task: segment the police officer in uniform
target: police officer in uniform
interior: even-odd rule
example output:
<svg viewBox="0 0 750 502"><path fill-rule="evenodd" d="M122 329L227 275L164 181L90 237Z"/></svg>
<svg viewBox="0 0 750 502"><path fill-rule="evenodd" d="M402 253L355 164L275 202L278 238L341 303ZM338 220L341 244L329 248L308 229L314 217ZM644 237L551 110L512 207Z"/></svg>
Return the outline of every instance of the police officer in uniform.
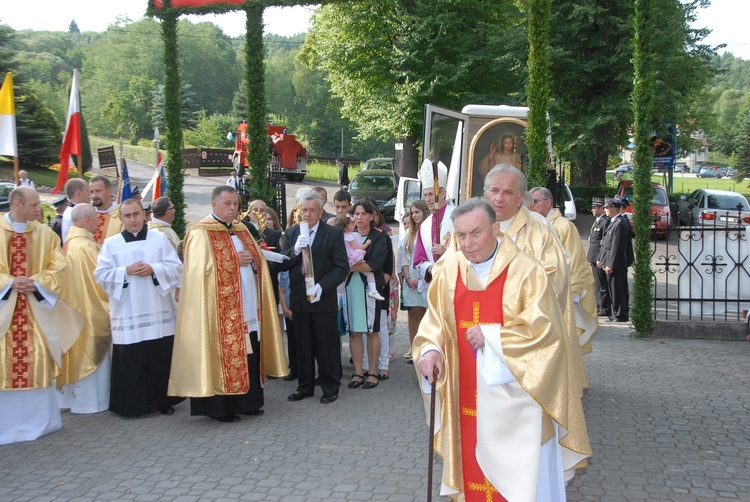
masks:
<svg viewBox="0 0 750 502"><path fill-rule="evenodd" d="M592 213L596 218L591 228L589 239L589 247L587 253L587 259L590 265L595 282L594 285L598 315L608 317L611 315L611 299L609 293L607 281L607 274L601 268L597 266L597 262L601 247L601 242L605 231L609 225L610 221L604 211L604 198L593 197L592 202Z"/></svg>
<svg viewBox="0 0 750 502"><path fill-rule="evenodd" d="M623 198L605 199L604 209L611 222L603 235L599 257L598 264L607 275L607 280L611 301L611 315L607 318L611 321L624 322L629 321L629 302L627 270L634 260L634 254L632 244L632 233L626 216L620 213L620 208L628 203Z"/></svg>

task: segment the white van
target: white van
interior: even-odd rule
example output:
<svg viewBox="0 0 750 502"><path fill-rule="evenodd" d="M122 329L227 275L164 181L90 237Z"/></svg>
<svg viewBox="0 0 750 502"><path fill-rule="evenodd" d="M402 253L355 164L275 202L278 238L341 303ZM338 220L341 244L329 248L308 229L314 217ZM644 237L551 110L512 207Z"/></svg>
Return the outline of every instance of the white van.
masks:
<svg viewBox="0 0 750 502"><path fill-rule="evenodd" d="M475 196L482 195L484 178L489 169L500 163L513 164L524 172L528 156L524 138L528 117L528 107L518 107L503 105L466 105L461 112L429 104L425 108L423 158L443 162L448 168L448 179L446 188L448 195L456 204ZM399 183L395 217L403 231L402 219L413 202L421 197L421 184L418 179L402 177ZM576 217L574 198L566 185L563 196L565 217L574 221ZM551 137L548 141L551 151Z"/></svg>

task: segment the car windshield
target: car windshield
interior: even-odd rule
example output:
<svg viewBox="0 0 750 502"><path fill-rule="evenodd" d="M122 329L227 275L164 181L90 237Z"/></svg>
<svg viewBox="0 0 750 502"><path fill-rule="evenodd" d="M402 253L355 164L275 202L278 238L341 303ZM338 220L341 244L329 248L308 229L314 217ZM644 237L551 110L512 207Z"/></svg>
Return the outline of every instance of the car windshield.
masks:
<svg viewBox="0 0 750 502"><path fill-rule="evenodd" d="M393 169L393 163L389 160L380 160L376 161L370 160L366 162L365 169L384 169L389 170Z"/></svg>
<svg viewBox="0 0 750 502"><path fill-rule="evenodd" d="M651 205L659 205L664 206L668 205L668 198L665 191L661 188L653 189ZM624 187L623 193L623 197L632 203L633 197L633 189L632 185Z"/></svg>
<svg viewBox="0 0 750 502"><path fill-rule="evenodd" d="M351 190L392 190L395 186L395 181L392 176L382 175L360 174L355 177L352 183Z"/></svg>
<svg viewBox="0 0 750 502"><path fill-rule="evenodd" d="M728 195L708 195L707 205L708 209L733 210L737 210L737 206L740 205L742 211L748 211L748 201L742 196L738 195L734 196Z"/></svg>

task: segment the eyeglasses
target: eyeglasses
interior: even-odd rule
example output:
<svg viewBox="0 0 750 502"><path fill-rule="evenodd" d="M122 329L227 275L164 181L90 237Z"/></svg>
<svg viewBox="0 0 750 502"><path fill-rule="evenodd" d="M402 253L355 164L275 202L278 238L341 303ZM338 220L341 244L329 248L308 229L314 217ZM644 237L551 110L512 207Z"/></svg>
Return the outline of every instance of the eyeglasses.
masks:
<svg viewBox="0 0 750 502"><path fill-rule="evenodd" d="M535 204L540 202L548 200L549 199L532 199Z"/></svg>
<svg viewBox="0 0 750 502"><path fill-rule="evenodd" d="M167 208L167 210L174 210L175 208L175 206L170 206L172 207Z"/></svg>

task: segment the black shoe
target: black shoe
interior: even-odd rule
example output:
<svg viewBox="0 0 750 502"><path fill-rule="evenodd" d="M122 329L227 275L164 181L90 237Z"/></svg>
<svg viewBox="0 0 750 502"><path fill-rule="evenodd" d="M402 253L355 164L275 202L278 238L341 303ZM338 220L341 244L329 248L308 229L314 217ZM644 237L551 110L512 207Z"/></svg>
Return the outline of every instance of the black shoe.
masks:
<svg viewBox="0 0 750 502"><path fill-rule="evenodd" d="M304 394L296 391L289 396L288 395L287 400L292 402L296 401L300 401L306 398L307 397L312 397L312 394Z"/></svg>
<svg viewBox="0 0 750 502"><path fill-rule="evenodd" d="M614 320L617 322L629 322L629 318L627 317L623 317L625 318L615 318Z"/></svg>
<svg viewBox="0 0 750 502"><path fill-rule="evenodd" d="M297 377L296 373L290 373L290 374L284 377L283 378L284 381L292 381L297 379Z"/></svg>
<svg viewBox="0 0 750 502"><path fill-rule="evenodd" d="M243 413L246 415L251 416L260 416L264 414L266 412L262 409L259 409L255 410L251 410L247 412Z"/></svg>
<svg viewBox="0 0 750 502"><path fill-rule="evenodd" d="M160 410L160 413L163 415L172 415L175 413L175 409L171 406L168 406Z"/></svg>
<svg viewBox="0 0 750 502"><path fill-rule="evenodd" d="M338 394L333 394L335 395L328 396L324 396L320 398L320 403L323 404L328 404L333 402L337 400L338 398Z"/></svg>
<svg viewBox="0 0 750 502"><path fill-rule="evenodd" d="M377 379L373 382L366 380L362 386L363 389L371 389L377 387L379 383L378 376L374 374L367 374L365 378L367 378L366 379L371 377Z"/></svg>
<svg viewBox="0 0 750 502"><path fill-rule="evenodd" d="M229 414L224 416L216 418L217 421L224 423L232 423L240 421L240 417L234 414Z"/></svg>

